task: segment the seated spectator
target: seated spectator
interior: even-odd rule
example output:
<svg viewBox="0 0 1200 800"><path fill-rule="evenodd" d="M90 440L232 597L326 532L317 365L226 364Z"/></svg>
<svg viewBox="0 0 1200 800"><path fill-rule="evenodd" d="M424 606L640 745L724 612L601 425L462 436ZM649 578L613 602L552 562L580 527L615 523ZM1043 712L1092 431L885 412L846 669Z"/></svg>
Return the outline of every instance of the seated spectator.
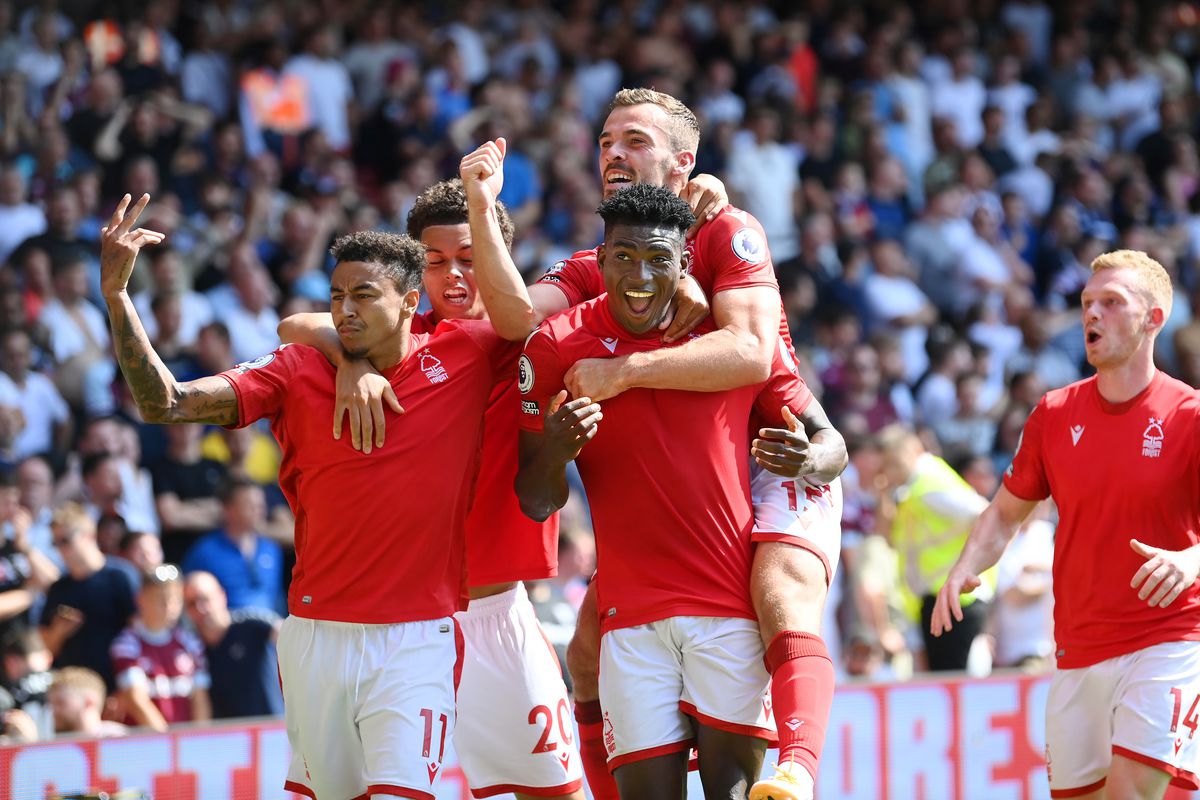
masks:
<svg viewBox="0 0 1200 800"><path fill-rule="evenodd" d="M836 411L839 419L858 432L876 432L888 425L897 421L898 416L882 383L878 354L870 345L861 344L854 347L846 364L846 381L844 387L835 393L831 391L828 405Z"/></svg>
<svg viewBox="0 0 1200 800"><path fill-rule="evenodd" d="M200 329L213 321L213 308L207 297L192 290L180 254L174 249L164 244L147 251L150 265L151 286L136 294L132 298L142 320L147 334L152 339L159 338L159 331L152 304L156 296L165 293L178 297L180 319L174 342L185 348L194 345Z"/></svg>
<svg viewBox="0 0 1200 800"><path fill-rule="evenodd" d="M186 613L204 643L211 680L210 693L214 719L255 716L278 716L283 713L282 696L278 679L276 645L280 620L272 611L254 608L230 612L225 593L213 575L206 572L193 572L187 576L184 591Z"/></svg>
<svg viewBox="0 0 1200 800"><path fill-rule="evenodd" d="M31 545L58 567L61 567L61 560L51 542L50 522L53 512L52 507L55 485L53 472L47 460L39 456L31 456L20 463L16 470L19 492L19 504L32 516L28 535Z"/></svg>
<svg viewBox="0 0 1200 800"><path fill-rule="evenodd" d="M118 695L125 710L127 723L164 732L171 723L211 720L211 706L208 691L210 681L202 645L195 636L180 626L183 604L182 580L177 566L166 564L144 574L137 600L138 613L134 621L115 638L110 648Z"/></svg>
<svg viewBox="0 0 1200 800"><path fill-rule="evenodd" d="M283 555L280 545L263 534L266 523L266 503L262 488L247 478L234 478L221 490L221 501L225 519L224 528L210 533L199 540L188 552L183 561L184 572L207 571L214 575L228 596L230 609L257 607L279 612L283 611Z"/></svg>
<svg viewBox="0 0 1200 800"><path fill-rule="evenodd" d="M59 734L78 734L91 738L100 738L126 735L129 729L123 724L102 719L101 714L105 706L107 692L102 678L91 670L81 667L64 667L54 672L48 695L53 717L54 731Z"/></svg>
<svg viewBox="0 0 1200 800"><path fill-rule="evenodd" d="M49 588L40 621L40 631L57 667L72 666L86 667L98 673L110 685L114 685L114 674L108 652L114 639L128 623L135 610L134 592L125 573L109 564L97 545L95 523L82 507L69 503L56 511L51 523L53 543L65 563L65 574Z"/></svg>

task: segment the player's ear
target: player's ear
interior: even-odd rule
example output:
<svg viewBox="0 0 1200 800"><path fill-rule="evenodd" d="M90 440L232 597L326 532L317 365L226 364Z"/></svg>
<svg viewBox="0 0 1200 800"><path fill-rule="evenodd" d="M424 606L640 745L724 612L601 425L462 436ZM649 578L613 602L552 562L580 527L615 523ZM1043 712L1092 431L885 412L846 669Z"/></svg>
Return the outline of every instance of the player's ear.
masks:
<svg viewBox="0 0 1200 800"><path fill-rule="evenodd" d="M596 253L597 261L598 266L602 269L604 268L606 249L604 242L598 245Z"/></svg>
<svg viewBox="0 0 1200 800"><path fill-rule="evenodd" d="M420 294L418 290L414 289L405 292L402 298L402 311L405 316L410 317L415 316L420 300Z"/></svg>
<svg viewBox="0 0 1200 800"><path fill-rule="evenodd" d="M1157 330L1162 328L1166 320L1164 309L1158 306L1152 306L1147 317L1147 322L1152 330Z"/></svg>
<svg viewBox="0 0 1200 800"><path fill-rule="evenodd" d="M682 251L680 262L680 277L689 274L691 261L691 252L685 247Z"/></svg>
<svg viewBox="0 0 1200 800"><path fill-rule="evenodd" d="M683 150L675 153L675 162L671 171L673 175L682 176L685 181L691 174L694 169L696 161L696 156L694 152L687 150Z"/></svg>

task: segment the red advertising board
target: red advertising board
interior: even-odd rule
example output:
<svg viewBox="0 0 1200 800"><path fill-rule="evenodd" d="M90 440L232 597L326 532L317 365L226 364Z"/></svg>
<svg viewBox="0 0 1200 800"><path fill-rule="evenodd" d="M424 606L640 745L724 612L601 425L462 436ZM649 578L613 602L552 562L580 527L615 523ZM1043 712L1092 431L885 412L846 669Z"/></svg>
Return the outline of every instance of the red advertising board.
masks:
<svg viewBox="0 0 1200 800"><path fill-rule="evenodd" d="M1043 763L1045 698L1049 683L1048 677L1007 676L978 680L915 681L897 684L854 684L841 687L835 698L818 785L818 800L1043 800L1050 795ZM289 754L286 732L278 720L179 729L167 734L100 740L64 740L0 749L0 800L43 800L57 793L142 788L157 800L272 800L295 797L282 790ZM453 753L449 753L434 790L438 800L466 800L469 796ZM702 797L698 779L693 773L689 796Z"/></svg>

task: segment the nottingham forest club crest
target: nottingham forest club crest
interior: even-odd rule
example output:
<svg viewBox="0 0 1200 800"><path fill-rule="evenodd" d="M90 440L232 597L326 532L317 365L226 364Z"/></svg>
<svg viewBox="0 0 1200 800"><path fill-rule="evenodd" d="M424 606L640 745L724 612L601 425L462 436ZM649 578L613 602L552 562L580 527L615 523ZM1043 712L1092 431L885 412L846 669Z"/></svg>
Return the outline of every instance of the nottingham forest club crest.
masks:
<svg viewBox="0 0 1200 800"><path fill-rule="evenodd" d="M1158 458L1161 454L1162 449L1165 437L1162 426L1163 420L1150 417L1147 427L1143 432L1142 455L1149 458Z"/></svg>

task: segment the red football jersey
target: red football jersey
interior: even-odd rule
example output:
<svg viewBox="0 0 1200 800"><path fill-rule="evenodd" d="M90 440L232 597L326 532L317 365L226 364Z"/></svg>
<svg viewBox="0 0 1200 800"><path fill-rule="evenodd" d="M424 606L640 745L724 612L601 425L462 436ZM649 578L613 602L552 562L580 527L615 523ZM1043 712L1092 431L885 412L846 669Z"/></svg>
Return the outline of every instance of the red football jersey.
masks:
<svg viewBox="0 0 1200 800"><path fill-rule="evenodd" d="M692 257L689 272L710 300L719 292L731 289L764 286L778 287L764 232L757 220L748 213L728 204L714 219L704 224L685 247ZM595 248L575 253L571 258L553 264L537 282L555 286L563 292L570 307L600 296L605 290ZM781 303L780 334L790 347L791 341Z"/></svg>
<svg viewBox="0 0 1200 800"><path fill-rule="evenodd" d="M601 403L605 415L595 436L583 449L577 461L587 492L604 580L598 584L602 624L604 631L682 615L755 618L748 592L751 561L749 536L753 520L748 488L749 439L747 421L760 385L737 389L712 393L633 389ZM519 366L523 429L540 433L549 402L564 386L563 378L569 366L580 359L611 357L663 347L657 330L636 337L612 319L605 295L548 319L528 341ZM808 403L802 381L793 380L791 394L780 394L768 402L776 408L786 402L801 410Z"/></svg>
<svg viewBox="0 0 1200 800"><path fill-rule="evenodd" d="M139 685L145 688L151 700L168 723L186 722L192 720L191 697L195 689L208 690L210 683L204 648L199 639L192 633L180 627L159 633L151 633L140 622L136 622L116 636L110 649L118 688L123 689ZM126 724L137 725L137 720L127 716Z"/></svg>
<svg viewBox="0 0 1200 800"><path fill-rule="evenodd" d="M444 617L459 609L465 577L463 557L465 522L477 474L484 416L494 384L511 369L516 347L499 339L488 322L442 322L433 333L411 333L409 357L385 374L406 413L400 416L385 408L390 435L385 446L365 455L353 449L348 434L335 441L329 433L334 401L334 367L314 348L293 344L222 374L236 389L239 405L239 427L267 417L282 450L280 485L295 515L296 564L289 593L289 612L306 618L363 623L391 623Z"/></svg>
<svg viewBox="0 0 1200 800"><path fill-rule="evenodd" d="M1158 371L1150 385L1137 396L1122 404L1107 403L1098 392L1095 376L1047 393L1028 419L1013 463L1004 477L1004 485L1016 496L1030 501L1053 497L1061 517L1056 533L1053 573L1055 634L1060 668L1078 668L1162 642L1200 639L1200 586L1193 584L1169 608L1151 608L1129 584L1144 560L1129 547L1131 537L1155 547L1181 551L1200 542L1200 400L1195 389Z"/></svg>
<svg viewBox="0 0 1200 800"><path fill-rule="evenodd" d="M544 579L557 575L558 515L553 515L543 523L538 523L523 514L513 487L518 468L519 403L514 358L516 346L503 352L503 379L493 387L484 421L484 434L479 473L472 505L466 521L466 557L468 582L471 587L515 581ZM413 319L413 332L432 332L436 325L430 311Z"/></svg>

